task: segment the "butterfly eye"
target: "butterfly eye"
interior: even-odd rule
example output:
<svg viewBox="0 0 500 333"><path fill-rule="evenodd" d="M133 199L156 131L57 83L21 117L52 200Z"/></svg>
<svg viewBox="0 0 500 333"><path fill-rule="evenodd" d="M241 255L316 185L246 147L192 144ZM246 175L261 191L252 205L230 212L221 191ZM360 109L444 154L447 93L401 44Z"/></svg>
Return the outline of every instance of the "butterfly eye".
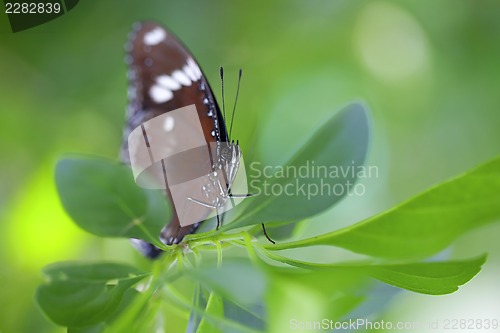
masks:
<svg viewBox="0 0 500 333"><path fill-rule="evenodd" d="M232 154L231 153L230 149L228 148L223 148L221 152L221 158L224 160L228 160L230 159Z"/></svg>

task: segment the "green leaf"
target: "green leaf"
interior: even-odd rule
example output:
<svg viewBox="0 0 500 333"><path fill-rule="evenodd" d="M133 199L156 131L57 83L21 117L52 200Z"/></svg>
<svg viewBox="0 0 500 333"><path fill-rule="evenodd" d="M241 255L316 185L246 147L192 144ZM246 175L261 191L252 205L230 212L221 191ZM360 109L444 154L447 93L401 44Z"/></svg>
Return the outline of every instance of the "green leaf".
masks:
<svg viewBox="0 0 500 333"><path fill-rule="evenodd" d="M370 282L369 276L362 271L342 268L322 269L313 268L307 270L292 268L269 267L268 270L272 277L269 292L266 296L268 307L268 332L281 332L283 327L290 327L294 321L320 321L324 318L339 320L364 300L362 296Z"/></svg>
<svg viewBox="0 0 500 333"><path fill-rule="evenodd" d="M371 267L371 271L370 275L379 280L388 284L405 289L424 294L437 295L449 294L458 290L458 287L468 282L480 271L482 266L486 260L486 256L484 255L474 259L460 261L440 262L432 262L397 265L383 265Z"/></svg>
<svg viewBox="0 0 500 333"><path fill-rule="evenodd" d="M129 288L148 275L135 268L124 264L106 263L98 263L94 264L73 262L64 262L47 266L43 271L47 279L46 283L38 287L35 298L41 309L54 322L65 327L80 327L93 326L112 318L120 305L123 295Z"/></svg>
<svg viewBox="0 0 500 333"><path fill-rule="evenodd" d="M260 175L259 184L255 197L246 199L251 203L246 205L241 214L235 221L222 227L221 231L254 224L273 222L291 222L298 221L322 212L341 200L355 184L359 167L363 165L366 156L370 134L369 123L366 108L363 104L353 102L324 123L308 141L282 169L290 172L281 173L278 169L273 177L267 179ZM308 177L295 177L293 169L298 176L302 172L308 171ZM250 183L250 192L255 190L256 184L253 179ZM279 188L284 192L279 195L273 195L271 188L278 189L273 193L279 193ZM319 170L322 169L313 176L312 170Z"/></svg>
<svg viewBox="0 0 500 333"><path fill-rule="evenodd" d="M68 157L59 161L56 167L56 183L63 206L68 213L81 228L96 235L104 237L122 237L143 239L160 246L159 237L161 229L170 218L170 209L161 191L143 190L135 184L130 168L114 161L95 157Z"/></svg>
<svg viewBox="0 0 500 333"><path fill-rule="evenodd" d="M258 303L251 306L250 307L235 303L228 299L224 299L224 315L226 319L231 321L236 322L243 326L256 332L263 332L265 327L266 307L263 299ZM248 332L248 330L238 330L233 326L231 327L227 326L222 328L225 333Z"/></svg>
<svg viewBox="0 0 500 333"><path fill-rule="evenodd" d="M222 263L221 267L217 267L213 262L209 262L187 273L192 277L210 290L217 292L222 296L240 304L247 305L255 304L264 297L264 293L266 288L267 282L265 274L257 267L245 259L241 258L227 258Z"/></svg>
<svg viewBox="0 0 500 333"><path fill-rule="evenodd" d="M232 299L223 296L214 290L205 287L212 286L212 282L204 283L203 289L198 281L194 297L194 302L190 305L191 313L186 333L203 332L211 332L224 333L228 332L235 333L255 333L260 332L263 327L263 321L259 315L262 304L254 304L250 307L243 306L235 303ZM231 296L226 290L225 294ZM222 290L219 286L217 289Z"/></svg>
<svg viewBox="0 0 500 333"><path fill-rule="evenodd" d="M159 290L161 283L157 280L155 281L154 272L153 276L141 285L143 291L139 292L134 288L129 288L125 293L122 301L119 307L111 317L107 318L106 322L107 326L103 333L140 332L153 332L158 326L157 318L161 302L161 298L153 297L154 293Z"/></svg>
<svg viewBox="0 0 500 333"><path fill-rule="evenodd" d="M427 262L403 264L318 264L280 257L280 262L288 264L300 268L307 269L307 273L301 273L288 269L287 275L295 275L293 281L306 277L308 280L315 276L317 280L313 285L317 286L321 284L323 280L330 281L324 278L325 273L336 278L335 288L345 288L347 282L351 283L358 280L358 286L364 277L370 276L388 284L401 288L420 293L435 295L441 295L455 292L459 287L469 281L480 271L482 266L486 260L486 255L477 258L466 260L443 262ZM322 286L321 290L329 290L333 287ZM321 275L324 279L320 279Z"/></svg>
<svg viewBox="0 0 500 333"><path fill-rule="evenodd" d="M205 312L209 317L218 318L224 318L224 306L222 298L214 292L212 291L209 296ZM212 322L210 320L206 315L201 320L196 333L221 333L221 330Z"/></svg>
<svg viewBox="0 0 500 333"><path fill-rule="evenodd" d="M67 333L102 333L106 327L104 323L101 323L96 325L83 327L72 327L68 328Z"/></svg>
<svg viewBox="0 0 500 333"><path fill-rule="evenodd" d="M456 239L471 230L500 220L500 157L450 181L440 184L396 207L349 227L322 235L298 241L265 246L270 250L278 250L290 248L319 245L328 245L341 247L355 252L377 257L396 259L411 259L424 258L435 254L444 249Z"/></svg>

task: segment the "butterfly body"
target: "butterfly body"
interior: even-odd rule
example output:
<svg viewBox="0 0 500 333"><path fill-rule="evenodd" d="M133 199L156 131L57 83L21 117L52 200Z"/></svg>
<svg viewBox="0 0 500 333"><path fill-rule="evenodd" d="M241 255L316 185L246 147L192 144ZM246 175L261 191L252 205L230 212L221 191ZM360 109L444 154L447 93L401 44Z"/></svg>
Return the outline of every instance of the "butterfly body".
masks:
<svg viewBox="0 0 500 333"><path fill-rule="evenodd" d="M201 188L205 199L204 201L196 200L192 198L187 198L190 200L215 210L217 212L221 211L222 212L228 200L234 197L244 197L248 196L233 195L230 190L235 180L241 157L241 151L238 145L233 143L217 143L216 150L217 161L214 165L214 171L205 176L204 186Z"/></svg>

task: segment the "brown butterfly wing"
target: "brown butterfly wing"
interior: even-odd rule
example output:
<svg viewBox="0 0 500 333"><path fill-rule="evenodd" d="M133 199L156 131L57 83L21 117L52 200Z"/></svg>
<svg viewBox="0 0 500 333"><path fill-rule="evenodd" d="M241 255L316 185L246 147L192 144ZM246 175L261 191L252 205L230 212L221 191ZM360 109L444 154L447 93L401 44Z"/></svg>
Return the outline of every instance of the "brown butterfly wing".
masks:
<svg viewBox="0 0 500 333"><path fill-rule="evenodd" d="M131 131L145 122L165 113L194 104L197 110L205 139L208 144L218 141L227 141L227 134L224 122L218 106L208 83L197 63L192 55L170 31L152 22L144 22L135 24L126 47L127 54L126 61L129 67L129 102L127 110L127 118L120 158L126 163L130 164L127 138ZM195 231L198 225L181 227L176 213L170 221L166 221L166 226L162 233L162 239L168 244L179 243L185 235ZM148 256L155 257L158 253L151 244L142 244ZM170 191L167 187L166 194L173 205Z"/></svg>

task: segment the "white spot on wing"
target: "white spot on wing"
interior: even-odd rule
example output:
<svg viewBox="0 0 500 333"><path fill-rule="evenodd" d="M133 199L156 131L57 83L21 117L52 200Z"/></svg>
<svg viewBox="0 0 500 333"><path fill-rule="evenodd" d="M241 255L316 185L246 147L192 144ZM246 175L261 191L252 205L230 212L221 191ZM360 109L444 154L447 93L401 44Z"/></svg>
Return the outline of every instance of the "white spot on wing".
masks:
<svg viewBox="0 0 500 333"><path fill-rule="evenodd" d="M156 84L150 88L149 93L151 99L157 103L163 103L169 101L173 96L173 92L170 90L160 85Z"/></svg>
<svg viewBox="0 0 500 333"><path fill-rule="evenodd" d="M175 125L175 121L173 117L171 116L169 116L165 118L164 127L165 131L169 132L172 131Z"/></svg>
<svg viewBox="0 0 500 333"><path fill-rule="evenodd" d="M158 27L157 27L152 30L144 34L144 43L147 45L156 45L166 38L166 33L162 28Z"/></svg>
<svg viewBox="0 0 500 333"><path fill-rule="evenodd" d="M181 85L181 84L169 76L167 75L162 75L158 77L157 76L156 81L157 83L171 90L176 90L180 89Z"/></svg>
<svg viewBox="0 0 500 333"><path fill-rule="evenodd" d="M182 85L187 86L191 85L191 80L183 71L177 70L172 73L172 77L177 81L181 83Z"/></svg>
<svg viewBox="0 0 500 333"><path fill-rule="evenodd" d="M189 58L187 62L187 64L193 71L197 79L201 78L202 74L202 73L198 66L192 58Z"/></svg>
<svg viewBox="0 0 500 333"><path fill-rule="evenodd" d="M183 68L184 73L191 79L192 82L197 81L196 73L194 71L189 65L185 65Z"/></svg>

